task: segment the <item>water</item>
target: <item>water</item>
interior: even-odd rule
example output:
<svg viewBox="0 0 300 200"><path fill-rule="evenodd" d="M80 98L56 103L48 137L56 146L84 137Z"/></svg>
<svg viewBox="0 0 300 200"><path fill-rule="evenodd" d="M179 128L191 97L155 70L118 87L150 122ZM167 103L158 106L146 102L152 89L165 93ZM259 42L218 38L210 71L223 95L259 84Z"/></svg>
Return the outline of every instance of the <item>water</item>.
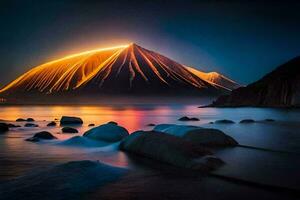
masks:
<svg viewBox="0 0 300 200"><path fill-rule="evenodd" d="M276 150L291 152L287 154L275 153L237 147L218 151L215 153L227 163L215 172L215 173L268 184L273 184L293 188L300 189L299 183L300 177L298 170L300 166L300 122L300 110L256 108L198 108L197 105L187 104L189 105L173 105L169 106L163 105L87 106L2 106L0 110L0 119L23 126L24 122L15 122L15 119L31 117L35 119L39 127L35 128L15 128L7 133L0 136L0 182L8 180L34 170L68 161L85 159L98 160L117 166L136 168L137 166L125 153L115 150L98 148L68 147L55 145L56 141L36 143L26 142L25 139L42 130L50 131L61 141L74 136L74 134L61 134L60 126L52 127L46 127L47 123L64 115L81 117L85 123L81 126L76 127L79 131L77 135L81 135L90 128L88 124L92 123L99 125L111 121L116 121L130 132L143 129L148 130L152 129L147 124L152 123L156 124L165 123L187 124L220 129L237 140L240 144ZM229 119L236 122L249 118L260 121L253 124L210 124L208 123L219 119ZM176 120L182 116L197 117L201 121L193 122L181 122ZM268 118L276 119L276 122L264 122Z"/></svg>

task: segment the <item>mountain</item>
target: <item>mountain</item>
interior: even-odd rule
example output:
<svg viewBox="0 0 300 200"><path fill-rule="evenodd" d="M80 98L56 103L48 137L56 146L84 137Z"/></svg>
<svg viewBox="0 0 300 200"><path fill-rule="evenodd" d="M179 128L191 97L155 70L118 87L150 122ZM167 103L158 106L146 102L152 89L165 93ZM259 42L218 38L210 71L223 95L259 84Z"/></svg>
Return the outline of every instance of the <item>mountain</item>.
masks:
<svg viewBox="0 0 300 200"><path fill-rule="evenodd" d="M242 87L232 91L230 95L221 96L211 105L216 106L247 106L270 107L300 107L300 57L297 57L280 66L270 73L266 75L261 79L251 84L246 87Z"/></svg>
<svg viewBox="0 0 300 200"><path fill-rule="evenodd" d="M72 55L40 65L30 70L16 79L0 90L1 97L26 97L70 95L83 96L108 95L119 95L123 94L130 95L170 95L183 95L187 94L196 95L218 95L226 92L225 87L215 84L196 75L188 70L182 65L164 56L141 47L135 44L94 50Z"/></svg>
<svg viewBox="0 0 300 200"><path fill-rule="evenodd" d="M242 86L241 85L230 79L216 72L210 72L206 73L191 67L186 67L189 71L198 77L212 84L230 91L238 88Z"/></svg>

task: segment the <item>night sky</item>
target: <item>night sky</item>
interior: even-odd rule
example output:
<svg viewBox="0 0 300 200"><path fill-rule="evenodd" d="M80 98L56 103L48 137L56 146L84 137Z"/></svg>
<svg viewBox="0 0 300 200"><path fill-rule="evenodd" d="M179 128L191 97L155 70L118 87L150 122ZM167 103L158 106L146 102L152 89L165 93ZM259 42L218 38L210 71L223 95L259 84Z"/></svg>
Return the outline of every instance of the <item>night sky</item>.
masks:
<svg viewBox="0 0 300 200"><path fill-rule="evenodd" d="M44 62L70 54L92 49L134 42L145 48L156 51L181 63L206 71L218 71L243 84L247 84L256 80L282 63L300 54L300 3L293 1L192 1L185 0L179 1L170 0L153 1L118 1L114 0L104 1L78 0L42 0L36 1L18 0L0 1L0 22L1 26L0 37L0 86L4 85L29 69Z"/></svg>

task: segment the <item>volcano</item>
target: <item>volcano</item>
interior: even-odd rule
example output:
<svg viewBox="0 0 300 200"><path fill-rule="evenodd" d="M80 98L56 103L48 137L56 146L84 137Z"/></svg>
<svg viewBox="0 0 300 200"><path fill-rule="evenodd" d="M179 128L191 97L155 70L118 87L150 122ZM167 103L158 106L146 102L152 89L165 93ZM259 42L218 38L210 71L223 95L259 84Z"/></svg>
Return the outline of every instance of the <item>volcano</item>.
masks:
<svg viewBox="0 0 300 200"><path fill-rule="evenodd" d="M222 86L222 82L217 84L207 78L197 75L184 66L164 56L141 47L133 43L129 45L94 50L72 55L40 65L30 70L16 79L0 90L1 97L25 97L71 95L82 96L109 95L158 95L182 95L186 94L197 95L217 95L225 93L231 89L226 86Z"/></svg>

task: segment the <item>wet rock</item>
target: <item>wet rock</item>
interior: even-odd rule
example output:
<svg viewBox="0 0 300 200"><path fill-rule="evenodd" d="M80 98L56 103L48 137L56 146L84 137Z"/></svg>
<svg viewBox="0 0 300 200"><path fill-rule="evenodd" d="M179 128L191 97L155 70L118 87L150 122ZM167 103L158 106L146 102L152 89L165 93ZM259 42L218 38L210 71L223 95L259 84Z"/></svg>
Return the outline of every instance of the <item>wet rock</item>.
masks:
<svg viewBox="0 0 300 200"><path fill-rule="evenodd" d="M49 123L48 122L47 126L56 126L56 122L54 121L53 121Z"/></svg>
<svg viewBox="0 0 300 200"><path fill-rule="evenodd" d="M263 121L270 122L275 122L275 120L273 119L266 119Z"/></svg>
<svg viewBox="0 0 300 200"><path fill-rule="evenodd" d="M118 125L118 123L113 121L109 121L111 122L108 122L108 124L111 124Z"/></svg>
<svg viewBox="0 0 300 200"><path fill-rule="evenodd" d="M51 122L46 125L48 126L56 126L58 124L54 121L51 121Z"/></svg>
<svg viewBox="0 0 300 200"><path fill-rule="evenodd" d="M121 140L129 135L128 131L123 127L119 126L114 123L107 123L91 129L84 133L83 136L92 139L109 142L117 142Z"/></svg>
<svg viewBox="0 0 300 200"><path fill-rule="evenodd" d="M19 118L15 120L17 121L15 122L22 122L26 121L26 119L20 118Z"/></svg>
<svg viewBox="0 0 300 200"><path fill-rule="evenodd" d="M90 126L88 127L94 126L96 125L92 123L92 124L87 125Z"/></svg>
<svg viewBox="0 0 300 200"><path fill-rule="evenodd" d="M177 120L182 121L199 121L199 119L194 117L190 118L186 116L180 118Z"/></svg>
<svg viewBox="0 0 300 200"><path fill-rule="evenodd" d="M164 133L153 131L138 131L131 134L120 142L120 148L121 150L136 154L142 156L146 157L165 163L173 165L178 167L185 168L201 170L205 171L214 169L219 166L223 163L220 159L211 157L212 153L206 148L199 145L194 144L181 138L170 135ZM214 158L216 162L211 162Z"/></svg>
<svg viewBox="0 0 300 200"><path fill-rule="evenodd" d="M216 120L215 123L220 124L231 124L235 123L235 122L231 120L224 119L222 120Z"/></svg>
<svg viewBox="0 0 300 200"><path fill-rule="evenodd" d="M146 126L155 126L155 124L151 123Z"/></svg>
<svg viewBox="0 0 300 200"><path fill-rule="evenodd" d="M243 120L242 120L238 123L255 123L255 120L251 119L245 119Z"/></svg>
<svg viewBox="0 0 300 200"><path fill-rule="evenodd" d="M61 129L63 133L78 133L78 130L74 128L70 127L64 127Z"/></svg>
<svg viewBox="0 0 300 200"><path fill-rule="evenodd" d="M43 132L39 132L35 134L34 135L34 136L30 138L27 138L26 141L37 142L41 140L39 139L48 140L57 139L56 137L51 134L52 133L45 131L41 131Z"/></svg>
<svg viewBox="0 0 300 200"><path fill-rule="evenodd" d="M26 127L38 127L38 125L36 124L31 123L27 123L23 126Z"/></svg>
<svg viewBox="0 0 300 200"><path fill-rule="evenodd" d="M83 122L81 118L77 117L63 116L60 121L61 126L62 125L66 125L79 124L83 124Z"/></svg>
<svg viewBox="0 0 300 200"><path fill-rule="evenodd" d="M13 128L22 127L19 125L17 125L9 123L7 124L9 128Z"/></svg>
<svg viewBox="0 0 300 200"><path fill-rule="evenodd" d="M0 185L1 199L10 200L24 199L33 200L47 200L80 199L91 191L95 191L104 186L119 179L128 172L125 168L114 167L100 162L85 160L83 161L74 161L54 166L45 167L41 170L30 172L16 179L10 180Z"/></svg>
<svg viewBox="0 0 300 200"><path fill-rule="evenodd" d="M36 121L32 118L27 118L26 120L27 122L31 122Z"/></svg>
<svg viewBox="0 0 300 200"><path fill-rule="evenodd" d="M8 124L4 123L0 123L0 133L3 133L9 131L9 127Z"/></svg>
<svg viewBox="0 0 300 200"><path fill-rule="evenodd" d="M183 138L184 139L198 145L214 147L217 146L234 146L238 145L238 142L236 141L231 137L227 135L223 132L217 129L205 128L200 127L196 126L178 125L172 124L160 124L155 127L154 130L157 131Z"/></svg>

